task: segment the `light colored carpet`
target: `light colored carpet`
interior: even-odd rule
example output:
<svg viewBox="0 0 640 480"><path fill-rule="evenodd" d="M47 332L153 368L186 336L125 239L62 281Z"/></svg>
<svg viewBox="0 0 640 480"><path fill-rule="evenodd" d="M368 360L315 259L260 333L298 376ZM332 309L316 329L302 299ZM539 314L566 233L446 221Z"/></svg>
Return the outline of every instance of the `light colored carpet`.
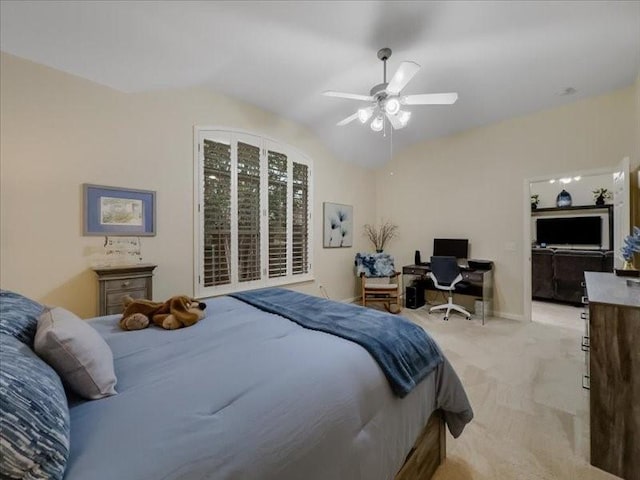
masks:
<svg viewBox="0 0 640 480"><path fill-rule="evenodd" d="M589 465L589 439L588 392L581 387L585 355L580 349L580 331L545 324L498 319L489 319L484 327L476 320L467 321L462 317L453 314L448 322L442 321L442 314L429 315L424 308L416 310L403 309L402 314L425 328L441 346L462 380L475 412L475 418L458 440L447 436L447 459L434 476L434 480L494 480L498 479L537 480L576 479L583 480L612 480L618 478Z"/></svg>
<svg viewBox="0 0 640 480"><path fill-rule="evenodd" d="M570 305L533 300L532 303L532 320L536 322L573 329L581 331L584 330L584 320L580 319L580 314L583 310L582 307L577 307Z"/></svg>

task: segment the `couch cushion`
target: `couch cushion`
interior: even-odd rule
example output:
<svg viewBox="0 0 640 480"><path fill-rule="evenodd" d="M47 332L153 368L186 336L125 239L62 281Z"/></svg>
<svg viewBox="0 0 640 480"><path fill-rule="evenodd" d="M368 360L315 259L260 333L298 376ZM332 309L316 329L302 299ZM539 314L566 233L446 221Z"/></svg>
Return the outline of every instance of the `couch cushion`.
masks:
<svg viewBox="0 0 640 480"><path fill-rule="evenodd" d="M57 480L63 477L69 452L70 425L68 405L62 384L57 374L29 348L14 336L0 333L0 404L2 412L0 418L0 478L22 478L31 480L50 479Z"/></svg>
<svg viewBox="0 0 640 480"><path fill-rule="evenodd" d="M38 318L44 309L42 305L32 300L17 293L5 290L0 290L0 333L11 335L32 348L36 331Z"/></svg>
<svg viewBox="0 0 640 480"><path fill-rule="evenodd" d="M98 399L115 394L116 379L112 352L106 342L94 328L71 312L59 307L48 309L40 316L34 344L35 352L54 368L64 382L68 384L74 392L83 397L90 399Z"/></svg>

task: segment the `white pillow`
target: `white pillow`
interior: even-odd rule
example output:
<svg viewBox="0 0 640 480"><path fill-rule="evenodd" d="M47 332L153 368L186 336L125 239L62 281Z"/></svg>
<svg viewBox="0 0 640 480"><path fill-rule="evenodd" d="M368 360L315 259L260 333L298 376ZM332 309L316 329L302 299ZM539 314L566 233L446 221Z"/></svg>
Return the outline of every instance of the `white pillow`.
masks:
<svg viewBox="0 0 640 480"><path fill-rule="evenodd" d="M74 314L59 307L41 313L38 322L34 345L35 352L42 358L58 373L62 380L72 388L78 395L90 399L97 399L116 394L115 385L117 381L115 374L112 353L109 346L95 329Z"/></svg>

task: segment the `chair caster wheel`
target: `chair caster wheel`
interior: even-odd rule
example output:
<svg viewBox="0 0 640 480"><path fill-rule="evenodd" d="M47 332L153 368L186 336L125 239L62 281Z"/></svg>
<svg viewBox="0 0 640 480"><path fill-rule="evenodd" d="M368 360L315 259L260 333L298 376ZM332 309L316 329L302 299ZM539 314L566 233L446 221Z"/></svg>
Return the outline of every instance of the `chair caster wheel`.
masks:
<svg viewBox="0 0 640 480"><path fill-rule="evenodd" d="M471 320L471 316L467 316L466 319L467 320Z"/></svg>
<svg viewBox="0 0 640 480"><path fill-rule="evenodd" d="M448 317L445 316L443 319L444 321L448 321L449 320Z"/></svg>

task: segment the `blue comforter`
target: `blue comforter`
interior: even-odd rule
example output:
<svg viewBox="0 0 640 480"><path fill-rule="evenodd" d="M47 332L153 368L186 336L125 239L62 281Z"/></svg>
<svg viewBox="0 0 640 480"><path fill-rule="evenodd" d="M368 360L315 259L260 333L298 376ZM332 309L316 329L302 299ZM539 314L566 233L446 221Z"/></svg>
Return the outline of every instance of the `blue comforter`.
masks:
<svg viewBox="0 0 640 480"><path fill-rule="evenodd" d="M423 329L401 317L383 312L348 304L339 303L280 288L268 288L253 291L234 293L232 296L264 311L280 315L306 328L332 334L361 345L374 358L384 373L394 393L401 398L406 396L414 387L444 360L437 345Z"/></svg>

